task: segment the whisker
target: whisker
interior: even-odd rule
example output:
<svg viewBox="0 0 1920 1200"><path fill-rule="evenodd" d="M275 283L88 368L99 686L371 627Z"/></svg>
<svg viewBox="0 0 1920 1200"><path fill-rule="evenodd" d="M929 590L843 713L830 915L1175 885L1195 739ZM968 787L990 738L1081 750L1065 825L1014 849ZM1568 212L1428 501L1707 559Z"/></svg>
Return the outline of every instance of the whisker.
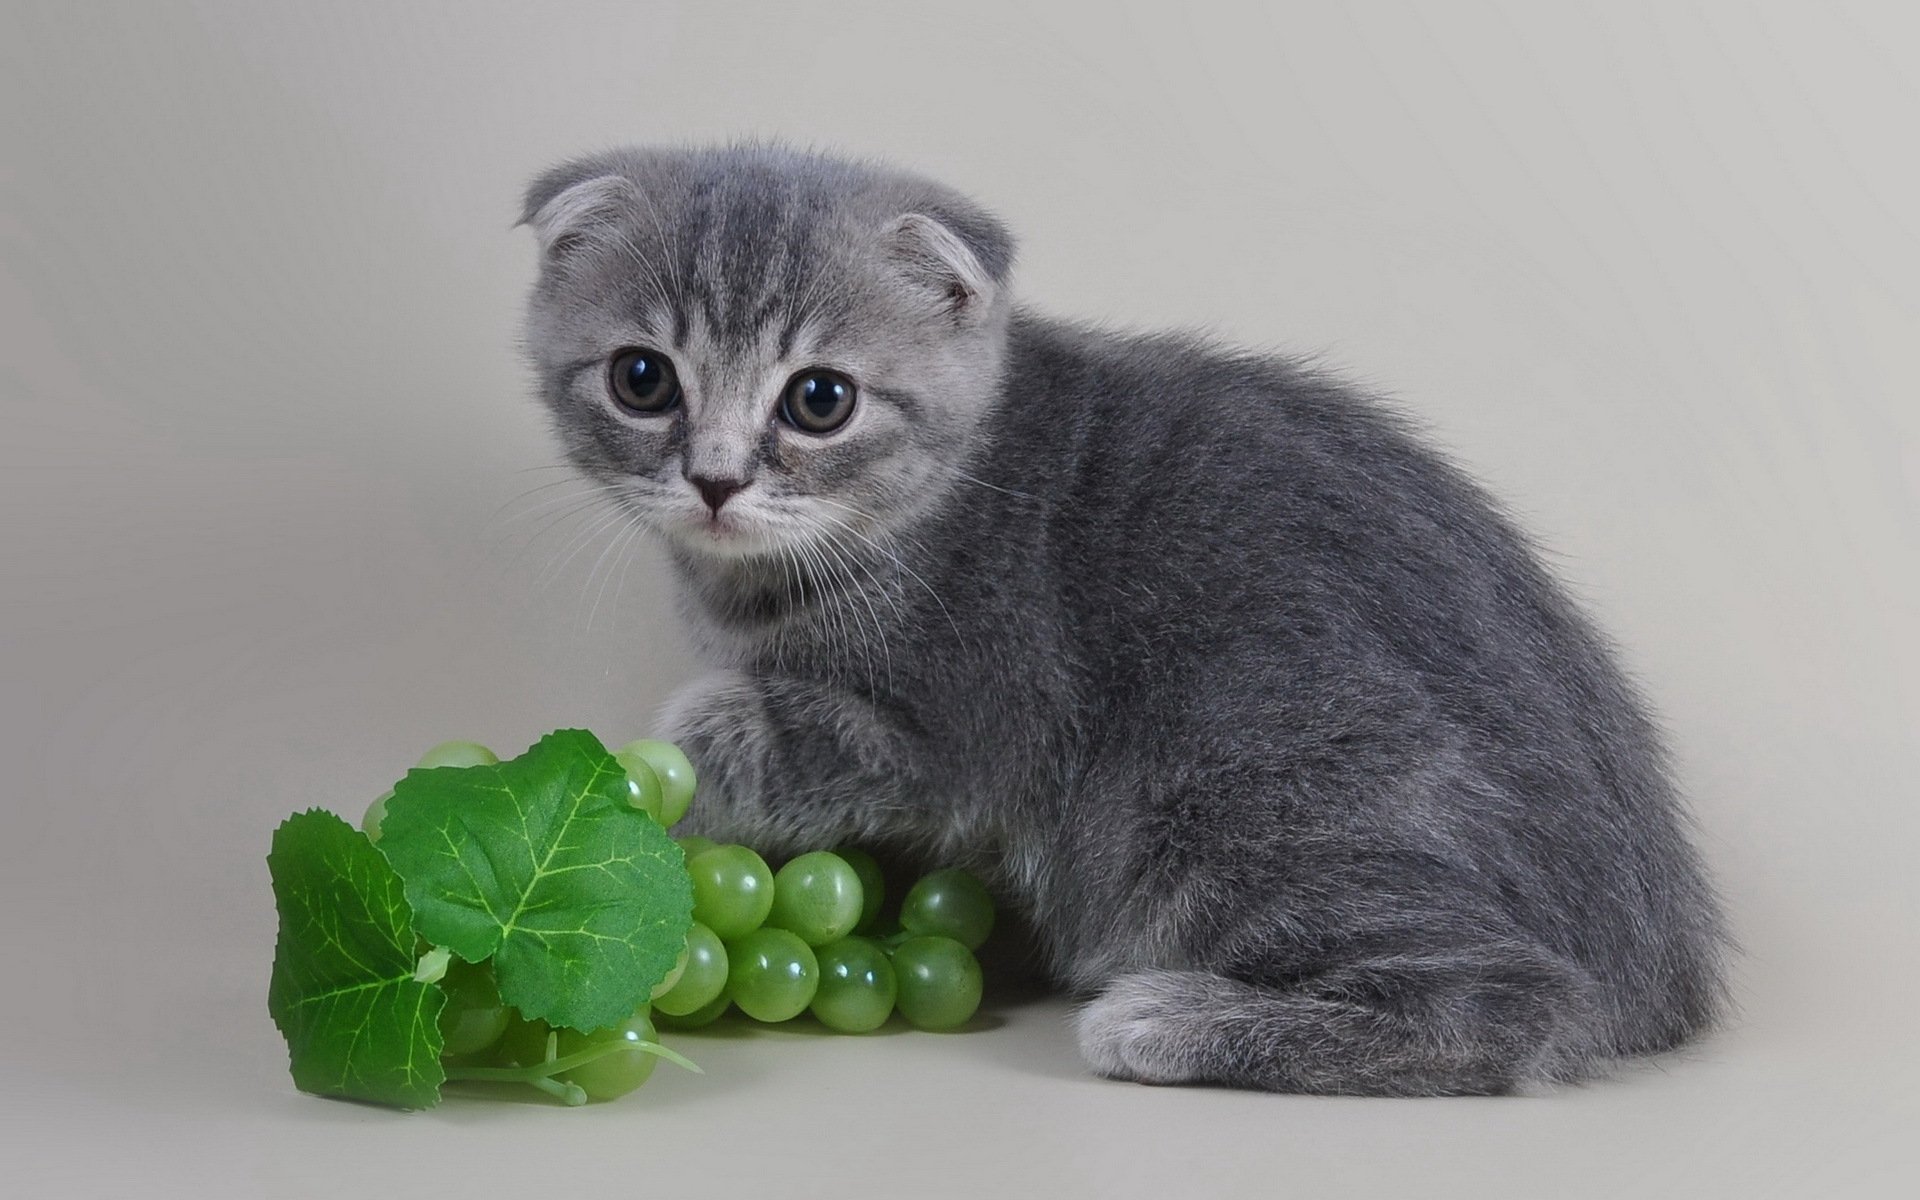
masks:
<svg viewBox="0 0 1920 1200"><path fill-rule="evenodd" d="M636 194L643 205L666 256L668 269L674 284L674 292L668 296L669 305L685 306L686 286L679 269L679 253L681 248L678 236L682 228L681 223L676 223L674 240L669 241L657 208L645 190L640 190Z"/></svg>
<svg viewBox="0 0 1920 1200"><path fill-rule="evenodd" d="M513 513L496 512L489 519L490 524L506 525L527 520L552 508L586 496L602 494L610 490L607 484L595 483L557 497L546 497L529 505L521 511ZM511 504L525 498L524 494L508 504ZM563 480L558 483L575 482L568 480Z"/></svg>
<svg viewBox="0 0 1920 1200"><path fill-rule="evenodd" d="M875 638L879 643L885 662L889 691L893 690L895 683L889 643L886 637L885 626L874 607L868 589L855 589L850 574L847 580L850 591L857 591L872 620ZM836 545L831 539L821 538L815 543L823 550L832 554L837 561L862 571L876 590L881 589L881 584L865 566L854 559L846 549Z"/></svg>
<svg viewBox="0 0 1920 1200"><path fill-rule="evenodd" d="M625 554L642 530L642 516L630 508L625 510L627 517L626 524L618 530L596 561L587 578L587 585L591 587L594 576L600 572L602 563L612 554L614 563L618 563ZM591 636L595 617L614 573L610 565L597 590L585 624L585 632Z"/></svg>
<svg viewBox="0 0 1920 1200"><path fill-rule="evenodd" d="M620 628L619 612L624 583L633 562L634 556L622 550L619 577L616 583L612 605L611 619L615 628ZM640 522L635 538L645 532L644 518L636 511L636 517Z"/></svg>
<svg viewBox="0 0 1920 1200"><path fill-rule="evenodd" d="M814 300L823 286L825 275L821 272L815 272L808 282L806 289L796 295L790 294L785 316L788 323L792 323L797 320L804 322Z"/></svg>
<svg viewBox="0 0 1920 1200"><path fill-rule="evenodd" d="M809 622L817 628L818 634L830 655L833 651L832 644L831 614L829 598L822 590L826 584L809 577L819 574L812 567L812 558L803 542L795 542L783 548L792 563L794 571L794 594L792 602L797 610L810 585L814 594L813 610L809 615Z"/></svg>
<svg viewBox="0 0 1920 1200"><path fill-rule="evenodd" d="M945 470L962 480L1011 496L1037 502L1041 498L1033 494L992 483L971 474L951 464L933 461L929 465Z"/></svg>
<svg viewBox="0 0 1920 1200"><path fill-rule="evenodd" d="M825 631L827 647L830 657L851 658L852 648L852 636L848 628L843 596L836 598L832 589L833 579L817 547L799 541L795 547L802 557L814 579L821 598L820 611L827 624ZM837 632L839 645L834 645Z"/></svg>
<svg viewBox="0 0 1920 1200"><path fill-rule="evenodd" d="M641 252L624 230L615 229L610 231L633 263L646 273L648 280L670 308L676 301L676 291L668 288L655 267Z"/></svg>
<svg viewBox="0 0 1920 1200"><path fill-rule="evenodd" d="M799 611L799 596L797 588L790 582L791 578L792 554L787 546L776 544L776 549L783 593L790 610ZM777 634L773 640L773 650L776 670L784 673L786 669L786 651L791 639L784 635L784 629L781 634Z"/></svg>
<svg viewBox="0 0 1920 1200"><path fill-rule="evenodd" d="M896 554L876 540L850 523L826 515L825 519L833 521L848 533L860 539L876 551L883 555L920 585L941 609L957 637L964 637L946 604L929 582ZM823 503L846 510L870 522L875 522L873 517L854 506L822 497L814 497Z"/></svg>
<svg viewBox="0 0 1920 1200"><path fill-rule="evenodd" d="M527 489L506 500L495 509L494 516L521 500L571 483L578 483L583 481L570 477L546 482Z"/></svg>
<svg viewBox="0 0 1920 1200"><path fill-rule="evenodd" d="M832 601L827 610L836 620L840 633L841 644L837 654L850 665L864 644L857 636L859 621L858 614L849 601L848 586L844 579L837 577L820 544L801 543L816 566L816 572L823 586L830 589L825 594ZM871 687L871 656L867 654L867 670Z"/></svg>
<svg viewBox="0 0 1920 1200"><path fill-rule="evenodd" d="M569 507L549 517L546 523L529 535L517 550L502 565L503 570L515 566L546 535L581 513L591 511L606 498L606 489L596 488L585 496L573 498L575 502ZM504 548L510 534L502 533L495 541L495 549Z"/></svg>
<svg viewBox="0 0 1920 1200"><path fill-rule="evenodd" d="M616 505L613 511L592 523L584 530L575 534L562 549L563 557L537 580L535 585L537 589L544 590L552 586L565 572L566 567L589 545L604 532L619 522L626 514L625 509Z"/></svg>
<svg viewBox="0 0 1920 1200"><path fill-rule="evenodd" d="M823 579L837 585L837 605L857 629L860 622L860 612L852 606L852 576L841 576L837 570L839 559L832 541L820 540L811 540L804 543L820 567ZM868 685L872 685L874 675L871 656L868 660ZM833 552L833 561L829 561L828 554ZM849 638L849 656L853 646Z"/></svg>

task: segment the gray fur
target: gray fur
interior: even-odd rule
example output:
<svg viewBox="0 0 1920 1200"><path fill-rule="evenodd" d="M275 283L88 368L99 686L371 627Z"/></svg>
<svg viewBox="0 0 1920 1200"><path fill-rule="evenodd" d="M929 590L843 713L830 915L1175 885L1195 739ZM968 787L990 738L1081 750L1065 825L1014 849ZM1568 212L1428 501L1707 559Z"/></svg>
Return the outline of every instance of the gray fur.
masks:
<svg viewBox="0 0 1920 1200"><path fill-rule="evenodd" d="M1299 364L1182 336L1120 334L1043 317L1010 301L1011 238L992 216L946 187L883 167L766 146L614 151L562 167L533 184L524 213L544 245L528 338L545 397L571 456L663 536L677 565L686 618L718 672L678 697L668 722L703 777L693 825L776 853L858 840L976 866L1032 922L1053 977L1088 1001L1076 1016L1080 1046L1095 1071L1122 1078L1334 1093L1491 1093L1592 1074L1613 1058L1667 1049L1707 1028L1722 1007L1720 924L1649 718L1610 652L1488 498L1377 403ZM862 388L855 419L837 435L806 436L772 419L784 380L807 366L838 367ZM673 417L634 418L608 401L605 362L631 344L664 350L680 368L687 400ZM721 469L753 480L726 508L736 534L713 538L688 472Z"/></svg>

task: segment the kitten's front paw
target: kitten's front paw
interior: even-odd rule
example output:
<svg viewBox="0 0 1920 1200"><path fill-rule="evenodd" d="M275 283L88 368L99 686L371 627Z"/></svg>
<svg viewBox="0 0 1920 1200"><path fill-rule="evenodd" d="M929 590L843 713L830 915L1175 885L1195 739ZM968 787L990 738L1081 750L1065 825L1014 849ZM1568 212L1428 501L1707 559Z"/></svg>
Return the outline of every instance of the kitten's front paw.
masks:
<svg viewBox="0 0 1920 1200"><path fill-rule="evenodd" d="M1192 1007L1193 976L1183 972L1149 971L1120 976L1075 1013L1073 1020L1081 1053L1095 1073L1112 1078L1155 1084L1171 1084L1193 1081L1199 1073L1190 1061L1188 1027L1196 1020Z"/></svg>
<svg viewBox="0 0 1920 1200"><path fill-rule="evenodd" d="M695 801L677 832L739 840L750 836L762 813L770 737L763 699L749 678L729 672L704 677L691 683L671 700L664 718L664 736L682 749L694 766L698 781Z"/></svg>

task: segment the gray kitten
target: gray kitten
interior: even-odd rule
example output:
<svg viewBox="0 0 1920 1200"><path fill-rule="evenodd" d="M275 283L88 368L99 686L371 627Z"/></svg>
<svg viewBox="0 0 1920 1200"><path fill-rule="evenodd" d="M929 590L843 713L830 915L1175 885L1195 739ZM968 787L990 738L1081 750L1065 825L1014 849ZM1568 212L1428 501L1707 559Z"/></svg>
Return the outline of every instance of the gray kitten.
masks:
<svg viewBox="0 0 1920 1200"><path fill-rule="evenodd" d="M1078 995L1077 1040L1093 1070L1119 1078L1331 1093L1492 1093L1595 1073L1611 1058L1667 1049L1708 1027L1722 1006L1720 923L1647 714L1603 643L1484 494L1369 399L1301 365L1180 336L1123 334L1050 319L1012 303L1010 236L996 219L947 187L890 169L770 146L612 151L561 166L532 184L524 211L543 248L528 345L566 451L666 542L699 649L723 669L677 699L669 725L702 774L695 827L776 853L860 841L974 865L1032 925L1049 971Z"/></svg>

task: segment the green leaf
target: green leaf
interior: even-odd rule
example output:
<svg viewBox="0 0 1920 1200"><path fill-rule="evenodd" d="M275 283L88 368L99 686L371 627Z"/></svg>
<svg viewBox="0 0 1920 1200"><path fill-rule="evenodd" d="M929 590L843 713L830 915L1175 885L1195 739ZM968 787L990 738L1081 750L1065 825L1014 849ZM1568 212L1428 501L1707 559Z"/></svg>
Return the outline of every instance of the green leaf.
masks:
<svg viewBox="0 0 1920 1200"><path fill-rule="evenodd" d="M293 1079L300 1090L414 1108L431 1107L440 1101L442 1036L436 1022L445 999L439 988L416 981L415 937L400 878L364 834L331 813L313 809L289 818L275 832L268 861L280 919L269 993L269 1012L288 1043Z"/></svg>
<svg viewBox="0 0 1920 1200"><path fill-rule="evenodd" d="M564 729L549 735L520 757L495 765L410 771L395 787L382 827L381 850L401 875L420 935L473 963L491 957L502 997L526 1017L581 1030L605 1028L631 1016L675 963L691 921L691 889L680 850L655 821L629 805L625 770L590 733Z"/></svg>

